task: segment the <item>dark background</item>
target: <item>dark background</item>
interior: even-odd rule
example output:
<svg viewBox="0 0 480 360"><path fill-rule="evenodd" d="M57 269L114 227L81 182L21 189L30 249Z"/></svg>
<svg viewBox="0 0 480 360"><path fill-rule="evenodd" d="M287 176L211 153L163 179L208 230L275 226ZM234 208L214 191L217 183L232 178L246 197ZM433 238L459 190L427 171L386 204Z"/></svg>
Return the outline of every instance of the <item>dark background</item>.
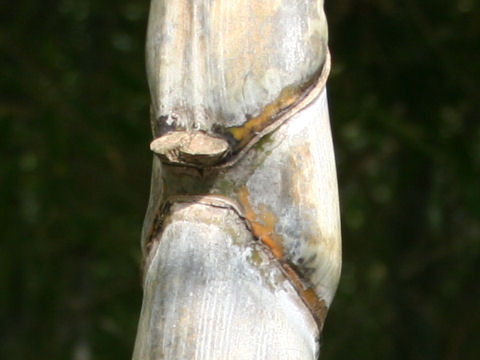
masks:
<svg viewBox="0 0 480 360"><path fill-rule="evenodd" d="M323 359L480 359L480 178L480 8L476 0L331 0L326 3L334 68L328 85L338 168L342 212L344 261L342 280L324 331ZM21 0L1 2L0 32L0 358L5 359L30 359L117 360L130 358L141 304L139 235L148 195L150 168L148 98L144 69L144 42L148 4L146 0Z"/></svg>

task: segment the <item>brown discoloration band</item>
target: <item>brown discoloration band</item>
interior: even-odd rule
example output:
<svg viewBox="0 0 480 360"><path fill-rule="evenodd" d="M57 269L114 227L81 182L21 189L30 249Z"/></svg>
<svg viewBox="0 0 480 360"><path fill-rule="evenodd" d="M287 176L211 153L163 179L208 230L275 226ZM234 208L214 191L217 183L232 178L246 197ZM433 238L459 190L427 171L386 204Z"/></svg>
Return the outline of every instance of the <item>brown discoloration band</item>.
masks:
<svg viewBox="0 0 480 360"><path fill-rule="evenodd" d="M240 126L228 128L227 130L238 142L237 147L241 148L247 144L254 136L257 133L265 128L269 124L275 121L281 113L296 103L297 103L304 93L311 85L313 81L311 81L302 87L289 87L283 90L275 101L267 105L262 113L255 117L251 118L244 124Z"/></svg>
<svg viewBox="0 0 480 360"><path fill-rule="evenodd" d="M283 247L281 240L278 235L274 233L274 228L276 221L276 215L270 212L265 211L260 214L260 222L256 214L253 210L248 198L248 192L246 187L242 187L239 192L239 200L242 206L243 206L245 218L249 221L252 229L253 235L265 244L269 248L276 259L282 259L284 254Z"/></svg>
<svg viewBox="0 0 480 360"><path fill-rule="evenodd" d="M294 286L300 296L313 315L321 332L325 320L328 309L324 300L319 299L311 285L305 283L294 269L284 257L284 251L282 242L280 236L274 232L274 228L276 221L276 216L271 212L264 210L257 216L252 207L248 198L248 191L246 187L242 187L239 192L239 201L243 208L245 218L250 223L253 235L265 244L270 250L273 255L281 264L286 276Z"/></svg>
<svg viewBox="0 0 480 360"><path fill-rule="evenodd" d="M287 120L310 104L313 100L317 98L324 88L330 72L331 60L329 51L327 51L324 64L318 75L302 86L296 87L288 87L283 90L278 98L272 103L266 106L261 114L249 120L241 126L226 129L227 133L230 133L237 142L233 150L233 156L226 165L234 163L238 157L249 149L262 137L276 129Z"/></svg>
<svg viewBox="0 0 480 360"><path fill-rule="evenodd" d="M328 310L327 306L324 300L319 299L314 290L311 286L305 287L302 281L295 270L287 263L283 263L282 266L290 281L292 282L300 296L306 305L312 313L318 325L321 333Z"/></svg>

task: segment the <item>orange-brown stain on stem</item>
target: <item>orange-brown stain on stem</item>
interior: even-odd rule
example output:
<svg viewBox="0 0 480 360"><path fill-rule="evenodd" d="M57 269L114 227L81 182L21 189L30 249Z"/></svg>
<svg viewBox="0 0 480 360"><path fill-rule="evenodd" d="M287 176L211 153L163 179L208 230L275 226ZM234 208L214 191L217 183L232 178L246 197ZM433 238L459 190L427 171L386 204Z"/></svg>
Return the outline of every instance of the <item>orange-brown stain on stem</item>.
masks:
<svg viewBox="0 0 480 360"><path fill-rule="evenodd" d="M246 187L242 187L239 192L239 200L244 209L245 216L252 226L252 231L255 237L262 241L271 251L275 258L282 259L284 252L280 237L274 232L274 229L277 219L274 213L270 212L263 208L259 216L254 212L248 198L248 191Z"/></svg>
<svg viewBox="0 0 480 360"><path fill-rule="evenodd" d="M288 108L297 102L305 90L303 87L292 87L284 88L276 100L266 106L261 114L248 120L246 123L241 126L233 127L227 129L239 143L239 146L242 147L247 144L250 139L258 132L262 130L273 121L274 117L284 110Z"/></svg>
<svg viewBox="0 0 480 360"><path fill-rule="evenodd" d="M252 229L253 235L262 241L269 248L276 259L280 260L283 269L287 277L291 282L297 291L303 301L312 313L321 331L325 320L328 309L324 300L319 299L314 290L311 286L305 286L296 271L288 263L288 259L284 259L284 252L280 237L274 233L274 227L277 221L275 214L266 210L265 207L261 207L259 216L255 213L250 203L248 196L248 191L244 185L239 192L239 200L244 210L244 215L251 225Z"/></svg>
<svg viewBox="0 0 480 360"><path fill-rule="evenodd" d="M328 309L324 300L319 299L312 287L305 288L301 280L298 275L292 267L285 263L282 266L291 282L292 282L300 296L309 309L312 313L321 331L327 314Z"/></svg>

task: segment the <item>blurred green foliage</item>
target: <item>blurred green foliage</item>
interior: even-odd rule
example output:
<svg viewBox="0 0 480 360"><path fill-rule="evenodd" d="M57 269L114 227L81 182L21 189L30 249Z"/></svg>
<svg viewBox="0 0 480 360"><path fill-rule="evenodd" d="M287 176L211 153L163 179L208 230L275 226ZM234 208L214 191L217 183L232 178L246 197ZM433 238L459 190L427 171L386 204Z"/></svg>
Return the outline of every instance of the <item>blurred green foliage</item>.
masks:
<svg viewBox="0 0 480 360"><path fill-rule="evenodd" d="M151 155L149 149L148 93L144 71L144 40L148 3L144 1L82 1L70 0L50 1L19 0L2 2L1 40L0 167L1 228L0 277L0 311L2 322L0 337L0 359L63 359L86 360L85 354L91 351L92 359L128 359L131 355L141 301L139 236L148 196Z"/></svg>
<svg viewBox="0 0 480 360"><path fill-rule="evenodd" d="M480 8L474 0L400 0L326 1L330 26L330 40L334 65L329 84L332 122L338 165L343 227L344 263L342 281L327 322L324 338L324 359L480 359L478 336L480 329L480 284L478 280L480 269Z"/></svg>
<svg viewBox="0 0 480 360"><path fill-rule="evenodd" d="M332 123L338 164L343 226L344 265L341 283L325 327L322 359L479 359L480 349L477 340L480 329L480 289L480 155L480 6L473 0L344 0L327 2L333 69L329 84ZM82 0L16 0L0 4L2 19L0 26L0 287L0 358L5 359L42 359L105 360L130 359L141 302L139 233L147 201L151 155L149 151L148 93L144 72L144 40L149 1L132 0L104 1Z"/></svg>

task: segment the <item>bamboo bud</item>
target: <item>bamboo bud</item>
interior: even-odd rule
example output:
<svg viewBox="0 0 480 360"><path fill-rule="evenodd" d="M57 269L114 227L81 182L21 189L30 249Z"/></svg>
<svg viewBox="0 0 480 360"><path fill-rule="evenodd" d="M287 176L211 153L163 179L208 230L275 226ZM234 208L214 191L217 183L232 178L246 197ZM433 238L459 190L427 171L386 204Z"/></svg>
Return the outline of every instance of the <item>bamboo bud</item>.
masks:
<svg viewBox="0 0 480 360"><path fill-rule="evenodd" d="M160 157L162 161L167 162L188 165L194 165L202 167L213 165L223 159L229 153L229 144L223 139L209 135L203 132L195 131L172 131L154 140L150 145L150 149Z"/></svg>

